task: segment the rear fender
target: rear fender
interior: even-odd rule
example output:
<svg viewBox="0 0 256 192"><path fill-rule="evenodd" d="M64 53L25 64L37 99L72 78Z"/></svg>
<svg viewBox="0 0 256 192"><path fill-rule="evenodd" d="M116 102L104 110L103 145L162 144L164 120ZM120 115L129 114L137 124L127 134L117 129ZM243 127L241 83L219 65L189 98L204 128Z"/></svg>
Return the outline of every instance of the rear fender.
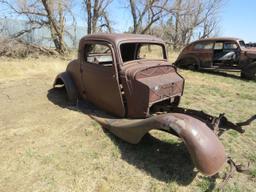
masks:
<svg viewBox="0 0 256 192"><path fill-rule="evenodd" d="M191 54L186 54L182 56L175 62L175 66L181 67L184 66L182 67L187 67L188 65L188 63L186 63L186 60L194 60L195 62L195 64L199 69L201 65L201 63L200 59L199 59L195 56Z"/></svg>
<svg viewBox="0 0 256 192"><path fill-rule="evenodd" d="M130 143L135 144L139 142L144 135L153 129L163 130L172 134L175 132L184 142L186 146L197 169L205 175L213 175L219 171L222 166L225 162L226 158L224 148L223 146L217 137L213 132L206 124L199 120L187 115L178 113L169 113L163 115L155 116L145 119L141 120L119 120L106 120L106 119L93 116L92 118L99 122L102 126L110 130L114 134L124 140Z"/></svg>
<svg viewBox="0 0 256 192"><path fill-rule="evenodd" d="M59 74L58 74L54 81L53 86L55 89L56 87L56 85L64 85L64 86L66 90L69 101L72 101L70 102L74 103L76 102L78 97L78 93L76 87L72 78L69 74L68 72L64 72Z"/></svg>

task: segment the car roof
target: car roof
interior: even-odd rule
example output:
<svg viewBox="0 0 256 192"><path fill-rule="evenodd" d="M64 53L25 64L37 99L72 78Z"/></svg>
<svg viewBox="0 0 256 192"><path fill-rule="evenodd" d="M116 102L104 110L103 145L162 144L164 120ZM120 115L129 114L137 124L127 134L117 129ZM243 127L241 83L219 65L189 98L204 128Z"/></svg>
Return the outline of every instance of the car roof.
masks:
<svg viewBox="0 0 256 192"><path fill-rule="evenodd" d="M212 38L207 38L198 40L193 42L194 43L202 42L209 41L239 41L243 39L231 37L214 37Z"/></svg>
<svg viewBox="0 0 256 192"><path fill-rule="evenodd" d="M118 44L123 41L134 41L134 42L138 41L143 42L143 41L148 42L163 43L165 42L161 39L154 36L149 35L133 34L123 33L125 34L113 33L97 33L95 34L87 35L82 38L81 41L90 40L103 40L108 41L112 43L117 45Z"/></svg>

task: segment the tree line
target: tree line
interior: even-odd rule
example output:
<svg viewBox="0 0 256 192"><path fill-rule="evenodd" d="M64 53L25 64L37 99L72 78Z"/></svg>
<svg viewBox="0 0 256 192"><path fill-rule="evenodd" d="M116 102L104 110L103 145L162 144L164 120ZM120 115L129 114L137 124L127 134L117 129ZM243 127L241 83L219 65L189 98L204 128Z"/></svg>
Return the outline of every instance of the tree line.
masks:
<svg viewBox="0 0 256 192"><path fill-rule="evenodd" d="M73 6L75 2L80 6L86 16L84 23L87 30L84 34L90 34L100 32L105 32L110 33L115 32L113 25L114 19L110 15L110 6L116 1L120 4L121 9L125 9L130 15L130 19L132 23L128 30L122 32L127 32L137 34L150 34L158 36L162 38L171 46L175 49L179 49L188 43L193 39L204 38L218 34L218 18L224 0L81 0L74 1L68 0L0 0L0 4L10 10L6 13L5 18L16 16L25 20L29 26L12 35L13 38L21 38L25 33L30 33L34 30L46 27L50 32L52 41L55 47L56 51L62 54L66 53L68 50L64 39L64 35L73 36L66 29L66 25L77 25L77 19L74 14L78 10Z"/></svg>

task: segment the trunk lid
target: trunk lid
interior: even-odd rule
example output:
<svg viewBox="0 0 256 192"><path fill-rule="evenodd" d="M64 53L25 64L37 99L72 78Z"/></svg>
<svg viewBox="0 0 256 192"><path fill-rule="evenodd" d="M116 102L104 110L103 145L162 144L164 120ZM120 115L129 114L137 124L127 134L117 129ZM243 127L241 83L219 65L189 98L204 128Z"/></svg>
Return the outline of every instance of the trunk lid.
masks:
<svg viewBox="0 0 256 192"><path fill-rule="evenodd" d="M121 74L121 79L124 90L126 101L127 99L127 113L129 117L146 117L149 113L149 107L155 103L178 96L179 97L183 94L184 80L177 72L174 66L165 61L136 61L130 62L127 66L123 66Z"/></svg>

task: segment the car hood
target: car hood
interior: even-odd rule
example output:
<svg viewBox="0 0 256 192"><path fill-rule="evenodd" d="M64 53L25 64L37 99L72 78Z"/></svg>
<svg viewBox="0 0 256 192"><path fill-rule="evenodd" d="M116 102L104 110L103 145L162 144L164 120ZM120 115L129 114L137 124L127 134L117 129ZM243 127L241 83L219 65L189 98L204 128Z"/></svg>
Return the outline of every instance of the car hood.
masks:
<svg viewBox="0 0 256 192"><path fill-rule="evenodd" d="M244 48L243 51L246 52L246 56L250 58L256 58L256 48L254 47L250 47L252 48Z"/></svg>
<svg viewBox="0 0 256 192"><path fill-rule="evenodd" d="M256 52L256 47L245 47L247 48L243 48L243 50L248 51L252 51Z"/></svg>

